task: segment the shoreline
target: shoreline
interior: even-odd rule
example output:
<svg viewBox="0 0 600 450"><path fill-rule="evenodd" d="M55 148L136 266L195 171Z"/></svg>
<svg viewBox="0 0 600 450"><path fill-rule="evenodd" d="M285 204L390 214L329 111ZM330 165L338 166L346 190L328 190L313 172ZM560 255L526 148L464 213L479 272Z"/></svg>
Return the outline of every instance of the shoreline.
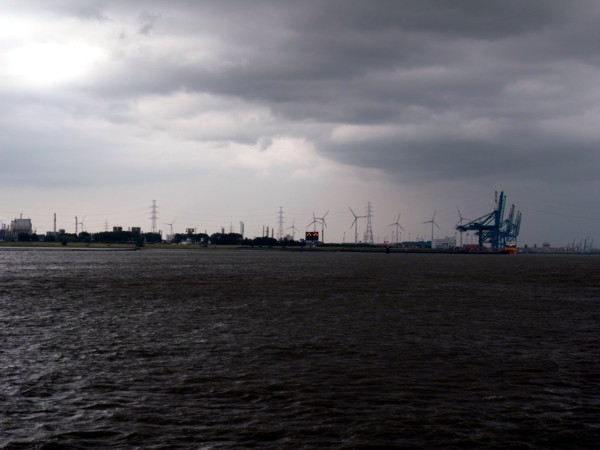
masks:
<svg viewBox="0 0 600 450"><path fill-rule="evenodd" d="M280 246L249 246L233 245L205 246L193 244L185 245L163 244L146 244L140 248L134 244L72 243L65 245L59 243L37 242L22 242L0 241L0 251L32 251L36 250L59 251L152 251L161 250L184 251L229 251L233 250L254 251L317 252L368 253L405 254L430 254L434 255L443 254L468 255L506 255L506 252L478 251L469 251L421 248L405 248L378 246L366 246L336 245L316 247ZM596 255L600 253L588 252L555 252L543 251L537 252L530 250L517 253L520 255Z"/></svg>

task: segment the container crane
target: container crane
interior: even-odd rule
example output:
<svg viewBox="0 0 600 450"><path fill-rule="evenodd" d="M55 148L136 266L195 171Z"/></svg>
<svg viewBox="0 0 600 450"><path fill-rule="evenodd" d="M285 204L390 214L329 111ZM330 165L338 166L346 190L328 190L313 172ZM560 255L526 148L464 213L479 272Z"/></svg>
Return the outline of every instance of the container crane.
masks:
<svg viewBox="0 0 600 450"><path fill-rule="evenodd" d="M474 231L478 238L479 250L483 249L484 244L490 244L492 251L497 251L505 249L507 244L516 245L517 239L520 231L521 219L521 211L515 212L515 204L511 205L507 219L504 221L504 214L506 202L506 198L504 192L500 192L500 196L496 191L496 208L491 212L467 223L457 225L456 230L460 232Z"/></svg>

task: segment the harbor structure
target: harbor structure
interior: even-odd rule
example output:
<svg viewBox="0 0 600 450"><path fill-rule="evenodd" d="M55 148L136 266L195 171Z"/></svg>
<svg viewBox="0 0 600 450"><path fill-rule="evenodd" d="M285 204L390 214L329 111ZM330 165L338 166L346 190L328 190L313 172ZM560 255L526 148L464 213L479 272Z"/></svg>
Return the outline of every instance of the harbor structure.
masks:
<svg viewBox="0 0 600 450"><path fill-rule="evenodd" d="M515 211L515 204L511 205L509 212L508 218L504 219L506 200L505 192L501 192L499 196L497 192L495 194L495 209L491 212L467 223L457 225L455 229L461 233L475 230L475 234L478 238L478 246L481 251L486 243L490 246L492 251L499 251L504 250L508 247L512 248L516 247L521 223L521 211Z"/></svg>

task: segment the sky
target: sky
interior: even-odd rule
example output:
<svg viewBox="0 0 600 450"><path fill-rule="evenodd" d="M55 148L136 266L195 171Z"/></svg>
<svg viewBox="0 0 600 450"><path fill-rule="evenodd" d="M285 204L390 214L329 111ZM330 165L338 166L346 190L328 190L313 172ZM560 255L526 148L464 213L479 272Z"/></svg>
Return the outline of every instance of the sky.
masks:
<svg viewBox="0 0 600 450"><path fill-rule="evenodd" d="M325 217L324 242L355 242L352 210L360 217L371 203L374 240L396 241L394 224L400 214L401 240L431 239L431 220L435 212L435 237L455 236L459 218L475 219L493 211L495 192L505 191L507 201L523 213L519 245L562 245L600 237L600 148L600 27L600 3L593 0L550 2L543 0L402 0L302 0L298 1L236 0L203 1L5 0L0 5L0 221L28 216L39 234L53 229L53 213L57 214L57 227L75 232L75 217L90 232L138 226L150 232L152 200L156 200L159 230L181 232L190 227L206 232L237 231L243 220L247 237L259 236L266 225L278 233L280 207L284 232L301 238L315 217ZM363 239L367 220L358 219L358 241Z"/></svg>

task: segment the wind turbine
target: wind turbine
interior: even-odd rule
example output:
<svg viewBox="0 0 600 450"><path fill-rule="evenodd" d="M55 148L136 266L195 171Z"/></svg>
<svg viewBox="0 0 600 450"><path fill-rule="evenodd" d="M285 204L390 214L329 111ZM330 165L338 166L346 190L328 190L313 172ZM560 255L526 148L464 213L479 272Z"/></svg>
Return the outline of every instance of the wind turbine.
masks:
<svg viewBox="0 0 600 450"><path fill-rule="evenodd" d="M174 235L173 230L173 224L175 223L176 219L172 219L174 220L170 223L165 223L165 224L170 226L171 236L173 236Z"/></svg>
<svg viewBox="0 0 600 450"><path fill-rule="evenodd" d="M400 224L399 223L400 216L401 214L399 212L396 222L388 225L389 226L396 226L396 243L397 245L400 241L399 236L399 229L402 229L403 232L404 230Z"/></svg>
<svg viewBox="0 0 600 450"><path fill-rule="evenodd" d="M307 225L307 229L312 225L314 225L313 230L315 233L316 231L316 225L318 222L317 217L316 219L315 214L313 210L313 221Z"/></svg>
<svg viewBox="0 0 600 450"><path fill-rule="evenodd" d="M468 221L466 222L470 221L470 220L463 217L457 205L457 209L459 216L459 220L455 226L455 228L457 228L463 224L463 222ZM463 230L462 232L459 228L460 236L460 245L462 249L463 243Z"/></svg>
<svg viewBox="0 0 600 450"><path fill-rule="evenodd" d="M324 217L314 217L315 220L319 220L321 224L322 228L321 233L321 241L324 245L324 228L327 227L325 220L326 215L328 214L328 209L327 212L322 216Z"/></svg>
<svg viewBox="0 0 600 450"><path fill-rule="evenodd" d="M87 232L87 230L84 225L84 221L86 217L85 215L81 221L80 223L79 221L79 225L81 225L82 232Z"/></svg>
<svg viewBox="0 0 600 450"><path fill-rule="evenodd" d="M432 227L431 236L431 248L433 248L434 230L434 225L439 229L440 229L439 225L435 222L435 218L436 212L435 210L431 220L429 221L423 222L423 224L431 223L431 229Z"/></svg>
<svg viewBox="0 0 600 450"><path fill-rule="evenodd" d="M293 220L292 226L287 228L286 230L292 230L292 240L295 240L295 231L299 231L295 225L295 217Z"/></svg>
<svg viewBox="0 0 600 450"><path fill-rule="evenodd" d="M349 208L351 212L354 217L354 221L353 221L351 226L350 229L351 229L353 225L355 229L355 244L359 243L358 242L358 238L357 227L358 222L357 222L359 218L366 218L366 216L357 216L352 209L352 208L349 207Z"/></svg>

